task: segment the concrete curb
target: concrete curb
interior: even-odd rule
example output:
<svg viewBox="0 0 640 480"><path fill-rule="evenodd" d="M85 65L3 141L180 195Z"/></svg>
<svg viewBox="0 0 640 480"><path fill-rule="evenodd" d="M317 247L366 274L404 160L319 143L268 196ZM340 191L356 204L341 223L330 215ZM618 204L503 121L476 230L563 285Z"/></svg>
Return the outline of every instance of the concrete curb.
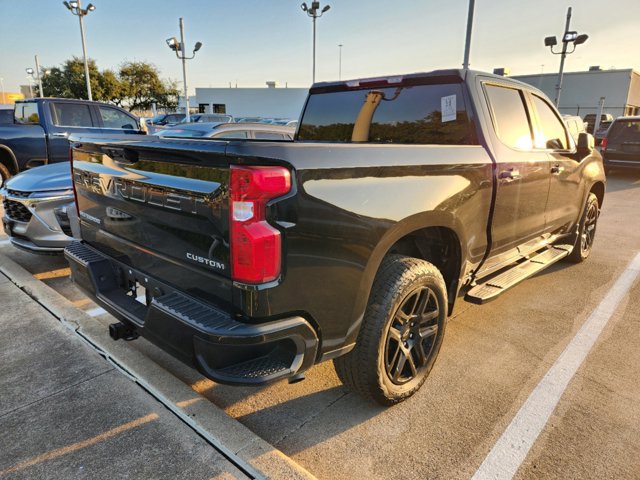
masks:
<svg viewBox="0 0 640 480"><path fill-rule="evenodd" d="M212 445L250 475L259 478L316 479L312 474L236 420L161 367L123 342L115 342L110 339L106 328L97 322L53 289L34 277L22 267L4 255L0 254L0 270L16 285L97 350L103 356L164 404L200 435L207 439Z"/></svg>

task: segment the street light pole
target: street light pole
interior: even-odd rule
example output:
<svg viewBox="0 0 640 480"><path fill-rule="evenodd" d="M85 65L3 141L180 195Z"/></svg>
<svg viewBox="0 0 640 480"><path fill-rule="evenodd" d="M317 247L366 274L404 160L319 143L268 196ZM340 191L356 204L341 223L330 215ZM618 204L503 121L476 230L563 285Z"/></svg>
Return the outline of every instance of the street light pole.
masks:
<svg viewBox="0 0 640 480"><path fill-rule="evenodd" d="M185 47L184 22L181 16L179 20L180 36L180 42L174 37L167 39L166 42L170 49L174 51L177 58L181 60L183 72L183 93L185 101L185 117L187 122L190 122L188 87L187 83L186 60L194 58L197 51L202 47L202 43L198 41L194 47L192 56L188 57L185 54Z"/></svg>
<svg viewBox="0 0 640 480"><path fill-rule="evenodd" d="M308 16L312 18L313 28L313 58L312 62L313 66L312 71L312 83L315 83L316 63L316 20L321 17L326 12L331 8L329 5L324 6L320 12L320 2L318 1L311 2L311 7L307 6L306 2L301 4L301 8Z"/></svg>
<svg viewBox="0 0 640 480"><path fill-rule="evenodd" d="M96 8L93 4L89 3L86 9L82 9L81 4L81 0L74 0L72 1L64 1L63 3L73 15L78 15L80 27L83 53L85 76L88 98L88 100L92 101L92 95L90 81L88 62L86 50L85 34L84 30L83 17Z"/></svg>
<svg viewBox="0 0 640 480"><path fill-rule="evenodd" d="M464 56L463 65L464 70L469 68L469 63L470 49L473 21L475 2L475 0L469 0L469 4L467 25Z"/></svg>
<svg viewBox="0 0 640 480"><path fill-rule="evenodd" d="M44 97L42 82L40 71L40 68L38 55L35 55L36 74L39 87L39 93L41 98Z"/></svg>
<svg viewBox="0 0 640 480"><path fill-rule="evenodd" d="M556 87L556 94L554 102L557 108L559 101L562 87L564 66L566 55L568 43L563 41L563 46L562 50L559 70L558 79ZM563 38L569 30L570 25L570 21L572 13L572 7L568 7L566 19L566 23Z"/></svg>
<svg viewBox="0 0 640 480"><path fill-rule="evenodd" d="M554 36L544 38L545 46L549 46L552 53L561 55L558 79L556 86L556 93L554 103L559 109L559 102L562 88L564 65L566 56L574 52L577 45L585 43L589 36L585 34L579 34L575 31L569 31L572 12L572 8L570 6L567 11L565 28L562 39L563 46L560 52L554 52L553 47L557 45L557 38ZM568 52L568 47L571 42L573 45L573 49Z"/></svg>
<svg viewBox="0 0 640 480"><path fill-rule="evenodd" d="M187 81L186 62L186 58L183 53L181 57L183 72L183 82L185 105L186 119L188 123L190 120L189 101ZM181 49L184 54L185 39L184 32L184 22L182 17L180 17L179 22L180 33L181 37Z"/></svg>
<svg viewBox="0 0 640 480"><path fill-rule="evenodd" d="M341 80L341 72L342 54L342 50L343 44L340 44L338 45L339 49L339 80Z"/></svg>

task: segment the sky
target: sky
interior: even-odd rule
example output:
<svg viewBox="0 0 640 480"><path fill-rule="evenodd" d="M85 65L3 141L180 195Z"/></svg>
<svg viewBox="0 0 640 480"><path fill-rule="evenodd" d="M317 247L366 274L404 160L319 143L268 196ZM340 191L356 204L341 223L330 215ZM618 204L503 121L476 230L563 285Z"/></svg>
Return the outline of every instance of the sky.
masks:
<svg viewBox="0 0 640 480"><path fill-rule="evenodd" d="M160 69L162 77L182 82L181 63L165 43L166 38L179 35L178 18L184 18L188 51L198 40L204 44L194 59L187 62L189 93L193 94L196 87L262 87L266 81L276 81L278 86L307 87L311 84L312 60L312 22L300 8L301 0L91 0L97 9L84 18L88 55L96 61L99 69L115 69L126 60L148 61ZM468 0L322 0L321 6L329 4L332 8L317 20L317 81L338 80L339 44L342 44L342 79L396 74L460 67L463 60ZM560 58L543 45L544 36L562 36L568 7L573 6L571 29L589 35L589 40L566 59L565 71L582 71L595 64L605 68L640 68L638 37L640 30L640 0L476 0L470 59L471 68L487 71L497 67L508 67L512 75L557 72ZM19 91L19 84L28 84L25 68L34 67L34 55L38 54L42 67L58 66L73 56L82 56L79 21L64 7L61 0L0 0L0 74L6 91Z"/></svg>

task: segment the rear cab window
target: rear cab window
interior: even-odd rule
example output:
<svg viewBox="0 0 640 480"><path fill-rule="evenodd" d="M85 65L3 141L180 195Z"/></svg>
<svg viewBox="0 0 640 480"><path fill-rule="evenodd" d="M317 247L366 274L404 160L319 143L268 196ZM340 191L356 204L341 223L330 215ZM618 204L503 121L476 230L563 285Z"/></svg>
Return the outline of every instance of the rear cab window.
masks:
<svg viewBox="0 0 640 480"><path fill-rule="evenodd" d="M478 143L473 125L466 109L462 83L386 86L379 88L359 88L346 90L310 93L298 131L296 139L301 141L359 143L453 145L473 145Z"/></svg>
<svg viewBox="0 0 640 480"><path fill-rule="evenodd" d="M39 119L38 104L35 102L26 102L22 103L15 103L14 116L15 123L22 124L39 124Z"/></svg>

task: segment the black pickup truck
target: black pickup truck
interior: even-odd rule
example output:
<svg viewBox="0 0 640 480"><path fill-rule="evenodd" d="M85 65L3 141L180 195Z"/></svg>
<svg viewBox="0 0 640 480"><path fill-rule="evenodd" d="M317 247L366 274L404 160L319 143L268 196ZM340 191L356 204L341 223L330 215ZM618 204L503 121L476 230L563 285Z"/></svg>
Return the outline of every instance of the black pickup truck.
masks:
<svg viewBox="0 0 640 480"><path fill-rule="evenodd" d="M69 148L68 135L96 132L108 134L133 133L142 133L140 122L134 115L114 105L83 100L55 98L38 98L16 102L10 123L0 123L0 187L12 176L29 168L51 163L69 162Z"/></svg>
<svg viewBox="0 0 640 480"><path fill-rule="evenodd" d="M564 257L578 263L589 256L606 187L602 161L589 134L581 133L576 146L557 111L542 92L517 81L475 71L445 70L426 73L318 84L311 87L294 142L79 136L72 139L73 173L83 240L65 249L76 283L120 321L110 326L111 338L135 339L140 334L219 383L258 384L284 378L296 382L311 365L333 358L340 380L364 396L389 406L411 396L424 382L441 347L446 321L460 297L480 304Z"/></svg>

